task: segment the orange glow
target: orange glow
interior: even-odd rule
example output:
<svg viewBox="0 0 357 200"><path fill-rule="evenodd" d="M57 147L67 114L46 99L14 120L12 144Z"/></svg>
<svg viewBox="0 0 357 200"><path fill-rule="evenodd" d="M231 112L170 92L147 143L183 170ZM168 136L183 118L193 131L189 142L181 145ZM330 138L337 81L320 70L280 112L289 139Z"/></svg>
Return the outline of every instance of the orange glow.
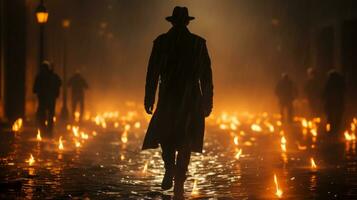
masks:
<svg viewBox="0 0 357 200"><path fill-rule="evenodd" d="M283 194L283 192L279 187L278 180L276 174L274 174L274 181L276 189L275 195L279 198L281 198Z"/></svg>
<svg viewBox="0 0 357 200"><path fill-rule="evenodd" d="M37 20L38 23L42 24L47 23L48 19L48 12L44 12L45 11L41 12L37 12L36 14Z"/></svg>
<svg viewBox="0 0 357 200"><path fill-rule="evenodd" d="M79 130L79 127L75 126L73 126L72 129L73 134L75 137L79 137L79 132L78 134Z"/></svg>
<svg viewBox="0 0 357 200"><path fill-rule="evenodd" d="M141 127L141 123L140 122L136 122L134 125L135 128L138 129Z"/></svg>
<svg viewBox="0 0 357 200"><path fill-rule="evenodd" d="M192 195L198 195L199 194L197 186L197 179L195 179L193 184L193 188L191 194Z"/></svg>
<svg viewBox="0 0 357 200"><path fill-rule="evenodd" d="M37 141L42 141L42 139L40 129L38 129L37 132L37 136L36 137Z"/></svg>
<svg viewBox="0 0 357 200"><path fill-rule="evenodd" d="M81 143L79 141L75 140L75 147L77 148L81 147Z"/></svg>
<svg viewBox="0 0 357 200"><path fill-rule="evenodd" d="M317 137L317 130L314 128L310 130L310 134L311 133L313 137Z"/></svg>
<svg viewBox="0 0 357 200"><path fill-rule="evenodd" d="M17 132L21 130L23 126L23 120L24 119L20 118L18 119L13 123L12 127L12 131Z"/></svg>
<svg viewBox="0 0 357 200"><path fill-rule="evenodd" d="M356 139L356 137L354 133L351 133L351 134L347 131L345 131L344 134L346 141L355 141Z"/></svg>
<svg viewBox="0 0 357 200"><path fill-rule="evenodd" d="M30 154L30 158L27 160L25 161L30 165L28 166L32 166L35 162L35 160L32 154Z"/></svg>
<svg viewBox="0 0 357 200"><path fill-rule="evenodd" d="M62 136L60 136L59 139L59 143L58 148L59 150L63 150L64 148L62 140Z"/></svg>
<svg viewBox="0 0 357 200"><path fill-rule="evenodd" d="M234 143L235 145L239 145L239 140L238 136L235 136L234 139Z"/></svg>
<svg viewBox="0 0 357 200"><path fill-rule="evenodd" d="M251 126L251 130L257 132L262 132L262 129L260 125L256 124L252 124Z"/></svg>
<svg viewBox="0 0 357 200"><path fill-rule="evenodd" d="M329 132L330 132L331 128L331 126L328 122L326 125L326 131Z"/></svg>
<svg viewBox="0 0 357 200"><path fill-rule="evenodd" d="M286 152L287 150L286 145L287 141L285 137L283 135L281 138L281 148L283 152Z"/></svg>
<svg viewBox="0 0 357 200"><path fill-rule="evenodd" d="M125 144L128 142L127 132L124 132L121 137L121 141Z"/></svg>
<svg viewBox="0 0 357 200"><path fill-rule="evenodd" d="M239 149L235 156L236 159L239 160L242 154L242 149Z"/></svg>
<svg viewBox="0 0 357 200"><path fill-rule="evenodd" d="M310 161L311 165L311 169L317 169L317 166L313 158L311 156Z"/></svg>

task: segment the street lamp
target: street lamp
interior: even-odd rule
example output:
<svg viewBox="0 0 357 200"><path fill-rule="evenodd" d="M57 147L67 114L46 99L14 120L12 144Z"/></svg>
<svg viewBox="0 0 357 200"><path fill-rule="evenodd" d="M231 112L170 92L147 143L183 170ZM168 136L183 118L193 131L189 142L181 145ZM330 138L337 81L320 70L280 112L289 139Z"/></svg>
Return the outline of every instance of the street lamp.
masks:
<svg viewBox="0 0 357 200"><path fill-rule="evenodd" d="M43 62L44 58L44 26L47 22L48 20L48 16L49 14L46 8L45 8L43 0L41 0L39 5L36 10L36 17L37 21L40 26L40 34L39 43L40 41L39 48L39 64L41 64Z"/></svg>
<svg viewBox="0 0 357 200"><path fill-rule="evenodd" d="M64 19L62 22L62 27L63 27L65 32L64 35L64 47L63 68L63 90L62 99L63 97L62 104L61 115L61 119L65 121L68 120L68 116L69 110L68 112L67 93L67 31L70 28L71 22L69 19Z"/></svg>

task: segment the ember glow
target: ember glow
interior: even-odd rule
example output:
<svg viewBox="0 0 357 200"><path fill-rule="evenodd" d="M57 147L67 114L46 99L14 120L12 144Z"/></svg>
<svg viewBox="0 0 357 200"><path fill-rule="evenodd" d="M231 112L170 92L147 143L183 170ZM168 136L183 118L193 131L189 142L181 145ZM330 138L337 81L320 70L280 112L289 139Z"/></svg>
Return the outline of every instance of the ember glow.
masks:
<svg viewBox="0 0 357 200"><path fill-rule="evenodd" d="M274 181L276 190L275 194L278 198L282 198L283 192L280 188L278 182L278 180L276 174L274 174Z"/></svg>
<svg viewBox="0 0 357 200"><path fill-rule="evenodd" d="M283 136L282 135L280 142L281 140L281 148L283 152L286 152L287 150L286 145L287 141L285 137Z"/></svg>
<svg viewBox="0 0 357 200"><path fill-rule="evenodd" d="M317 169L317 166L314 160L315 159L311 157L310 160L311 165L311 169L314 169L312 170Z"/></svg>
<svg viewBox="0 0 357 200"><path fill-rule="evenodd" d="M199 193L199 191L197 185L197 179L194 180L194 181L192 190L191 195L198 195Z"/></svg>
<svg viewBox="0 0 357 200"><path fill-rule="evenodd" d="M30 154L30 158L26 161L29 165L30 166L32 166L35 162L35 160L32 154Z"/></svg>
<svg viewBox="0 0 357 200"><path fill-rule="evenodd" d="M24 119L20 118L18 119L13 123L12 127L12 131L17 132L21 130L23 126L23 120Z"/></svg>
<svg viewBox="0 0 357 200"><path fill-rule="evenodd" d="M64 150L64 148L62 140L62 136L60 136L59 139L58 144L59 142L58 147L59 150Z"/></svg>
<svg viewBox="0 0 357 200"><path fill-rule="evenodd" d="M238 161L239 160L242 154L242 149L239 149L236 154L235 157Z"/></svg>
<svg viewBox="0 0 357 200"><path fill-rule="evenodd" d="M37 136L36 137L37 141L42 141L41 132L39 128L37 131Z"/></svg>

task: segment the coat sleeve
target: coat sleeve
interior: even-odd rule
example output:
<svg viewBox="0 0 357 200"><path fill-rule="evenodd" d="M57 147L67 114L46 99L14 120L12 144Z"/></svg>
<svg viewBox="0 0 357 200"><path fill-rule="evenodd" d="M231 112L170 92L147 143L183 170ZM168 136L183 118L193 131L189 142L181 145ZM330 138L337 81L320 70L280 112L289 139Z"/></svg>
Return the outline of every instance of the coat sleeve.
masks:
<svg viewBox="0 0 357 200"><path fill-rule="evenodd" d="M147 106L152 106L155 102L155 97L159 78L160 70L159 51L159 45L157 40L155 40L149 61L148 65L146 78L145 95L144 104Z"/></svg>
<svg viewBox="0 0 357 200"><path fill-rule="evenodd" d="M211 110L213 106L213 83L212 76L211 61L208 52L207 47L205 41L202 46L201 59L202 57L201 65L202 71L200 79L201 87L203 98L203 103L204 109L209 110Z"/></svg>

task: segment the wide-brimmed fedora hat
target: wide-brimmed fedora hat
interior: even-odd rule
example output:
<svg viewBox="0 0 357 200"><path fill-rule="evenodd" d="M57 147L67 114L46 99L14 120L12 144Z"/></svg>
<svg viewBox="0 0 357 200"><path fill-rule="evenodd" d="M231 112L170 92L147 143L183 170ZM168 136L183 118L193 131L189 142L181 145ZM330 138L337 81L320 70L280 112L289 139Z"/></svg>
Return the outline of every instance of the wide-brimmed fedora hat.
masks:
<svg viewBox="0 0 357 200"><path fill-rule="evenodd" d="M170 16L166 17L166 20L170 22L180 22L189 21L195 19L195 17L189 16L189 15L187 7L182 7L176 6L173 11L172 16Z"/></svg>

